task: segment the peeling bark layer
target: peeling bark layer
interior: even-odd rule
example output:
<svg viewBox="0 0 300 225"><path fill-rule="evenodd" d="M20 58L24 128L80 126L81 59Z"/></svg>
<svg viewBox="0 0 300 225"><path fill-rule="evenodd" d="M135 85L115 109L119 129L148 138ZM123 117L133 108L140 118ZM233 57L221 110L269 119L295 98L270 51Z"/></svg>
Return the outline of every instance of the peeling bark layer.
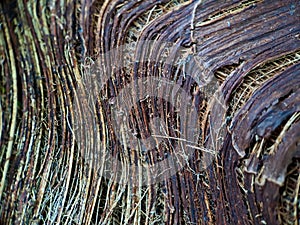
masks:
<svg viewBox="0 0 300 225"><path fill-rule="evenodd" d="M295 0L195 1L176 0L166 1L80 0L68 1L30 1L17 0L0 3L0 164L1 172L0 195L0 224L242 224L298 224L300 204L300 2ZM128 129L141 139L151 136L150 118L152 114L166 121L165 141L147 154L147 160L142 162L143 148L131 149L121 144L112 117L114 100L127 85L134 85L136 80L153 76L166 79L178 85L178 89L163 89L160 94L174 96L184 109L190 100L197 110L197 140L190 144L194 150L186 165L171 176L158 172L154 175L149 170L144 173L134 169L127 174L111 173L104 175L111 166L106 152L119 159L116 167L146 163L152 166L174 152L174 146L181 145L180 133L189 130L177 111L161 99L147 97L146 101L133 89L125 99L140 100L130 113L128 121ZM216 85L225 102L217 104L216 99L198 84L206 80L216 80ZM210 164L205 164L205 149L216 152ZM189 93L189 100L179 99L179 88ZM98 63L100 74L89 72L93 63ZM78 131L78 124L88 124L91 119L94 125ZM177 168L176 162L169 161L163 166ZM131 47L119 52L113 52L121 46ZM102 85L96 85L104 76L108 77ZM102 145L96 155L94 150L100 141ZM161 139L154 135L153 141L159 144ZM141 185L144 179L151 185ZM127 137L125 132L121 131L121 136Z"/></svg>

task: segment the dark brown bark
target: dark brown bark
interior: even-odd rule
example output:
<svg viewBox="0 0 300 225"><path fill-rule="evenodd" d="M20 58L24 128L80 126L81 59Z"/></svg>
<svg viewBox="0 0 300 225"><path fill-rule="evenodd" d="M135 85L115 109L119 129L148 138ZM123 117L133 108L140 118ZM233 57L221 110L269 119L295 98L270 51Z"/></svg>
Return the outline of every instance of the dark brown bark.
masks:
<svg viewBox="0 0 300 225"><path fill-rule="evenodd" d="M0 3L0 166L1 170L0 203L0 224L7 224L198 224L299 224L300 169L300 2L295 0L195 1L176 0L168 1L128 1L114 0L36 1L15 0ZM138 81L152 77L173 83L157 90L157 96L144 96L152 87L143 86ZM129 139L128 144L152 136L156 147L144 154L145 149L126 146L122 140ZM185 162L185 155L180 155L174 161L168 160L178 146L194 150L182 169L176 160ZM152 117L160 117L166 123L164 137L153 134ZM114 112L121 105L128 110L126 127L115 121ZM149 166L144 172L140 170L142 163L153 166L161 163L161 168L153 172ZM183 118L182 111L189 107L196 110L197 119L188 121L193 112L189 110ZM170 96L180 103L178 108L165 100L163 96ZM196 128L195 140L184 139L181 135L193 133ZM213 95L217 87L223 101L221 105ZM182 91L188 93L187 99L180 98ZM201 86L206 80L213 80L209 85ZM124 51L116 51L121 46L125 47ZM126 174L128 165L132 169Z"/></svg>

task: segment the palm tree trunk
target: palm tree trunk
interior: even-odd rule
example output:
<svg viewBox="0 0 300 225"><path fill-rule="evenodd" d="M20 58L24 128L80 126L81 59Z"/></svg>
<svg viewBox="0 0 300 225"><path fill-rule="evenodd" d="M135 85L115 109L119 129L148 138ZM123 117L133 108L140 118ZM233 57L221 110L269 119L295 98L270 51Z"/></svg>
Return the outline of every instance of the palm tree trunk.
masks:
<svg viewBox="0 0 300 225"><path fill-rule="evenodd" d="M0 218L1 224L288 224L299 224L300 172L300 2L295 0L283 1L263 0L227 1L201 0L197 1L175 0L148 1L98 0L35 0L3 1L0 5L0 151Z"/></svg>

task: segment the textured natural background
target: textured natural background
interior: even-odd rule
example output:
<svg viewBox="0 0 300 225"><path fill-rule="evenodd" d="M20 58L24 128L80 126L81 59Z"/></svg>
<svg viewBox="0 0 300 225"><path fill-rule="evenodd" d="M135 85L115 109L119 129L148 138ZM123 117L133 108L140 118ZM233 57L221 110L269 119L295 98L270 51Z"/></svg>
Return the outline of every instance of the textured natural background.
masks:
<svg viewBox="0 0 300 225"><path fill-rule="evenodd" d="M299 224L300 194L300 2L296 0L248 0L244 1L208 0L199 1L165 0L126 1L122 0L40 0L7 0L0 3L0 176L0 224ZM90 109L97 115L94 132L87 131L82 138L106 140L107 148L126 163L140 159L135 155L123 158L132 152L122 148L111 130L109 114L109 99L117 94L124 84L146 74L169 78L191 92L192 99L199 112L199 139L195 146L195 153L187 165L173 176L148 186L135 186L129 180L126 185L120 185L118 177L104 178L101 174L105 168L105 158L98 161L100 170L87 161L81 146L77 144L74 131L77 122L86 119L80 112L82 98L78 99L78 89L89 99L89 92L85 89L86 69L100 55L117 47L132 42L131 48L125 53L102 62L102 66L111 78ZM139 65L142 74L127 65L121 71L112 71L115 60L127 61L139 59L146 49L134 43L143 40L153 40L156 44L149 49L156 56L172 61L178 48L183 58L176 59L176 67L171 68L161 63L159 67L146 64ZM227 107L226 113L221 113L186 74L193 73L199 78L212 76L217 79ZM212 164L205 170L201 169L202 155L201 148L212 145L218 138L213 138L209 117L222 118L226 133L214 148L217 153ZM157 100L155 105L140 103L141 117L147 120L147 107L154 109L173 126L180 130L175 112ZM173 142L148 155L154 161L169 150ZM137 123L140 137L147 134L147 124L142 127ZM177 43L170 49L163 46L167 42ZM200 60L189 61L189 55Z"/></svg>

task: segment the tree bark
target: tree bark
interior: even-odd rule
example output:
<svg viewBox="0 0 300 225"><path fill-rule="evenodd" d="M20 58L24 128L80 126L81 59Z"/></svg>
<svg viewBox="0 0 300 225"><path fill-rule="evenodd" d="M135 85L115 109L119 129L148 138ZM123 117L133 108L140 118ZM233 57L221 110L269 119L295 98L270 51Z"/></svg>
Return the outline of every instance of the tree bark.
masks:
<svg viewBox="0 0 300 225"><path fill-rule="evenodd" d="M176 0L145 1L101 0L82 0L36 1L15 0L1 2L0 7L0 164L1 172L0 195L0 224L299 224L300 195L300 2L295 0L196 1Z"/></svg>

